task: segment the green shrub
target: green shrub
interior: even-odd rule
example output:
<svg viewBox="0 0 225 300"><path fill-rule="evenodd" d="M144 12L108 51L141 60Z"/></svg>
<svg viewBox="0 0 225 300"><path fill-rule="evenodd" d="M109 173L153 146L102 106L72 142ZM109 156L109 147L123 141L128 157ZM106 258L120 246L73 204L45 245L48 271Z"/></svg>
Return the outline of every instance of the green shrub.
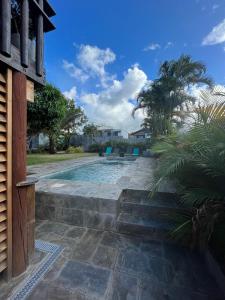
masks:
<svg viewBox="0 0 225 300"><path fill-rule="evenodd" d="M103 146L99 144L93 144L89 146L88 152L95 153L102 152L103 150Z"/></svg>
<svg viewBox="0 0 225 300"><path fill-rule="evenodd" d="M42 145L38 147L39 148L33 149L29 152L36 154L43 154L48 152L48 146L44 145Z"/></svg>
<svg viewBox="0 0 225 300"><path fill-rule="evenodd" d="M83 147L76 147L70 146L66 151L66 153L71 154L80 153L84 153Z"/></svg>
<svg viewBox="0 0 225 300"><path fill-rule="evenodd" d="M216 233L216 228L225 228L225 185L224 187L225 178L225 92L223 98L213 102L211 101L212 94L203 93L202 99L207 103L198 107L194 110L197 122L193 124L187 131L166 137L153 147L153 151L161 155L158 164L158 168L155 173L156 181L155 189L159 188L162 182L172 179L174 182L185 206L190 211L179 212L180 223L174 232L174 235L186 243L201 250L206 249L211 241L212 237L215 239L217 234L220 243L225 243L221 238L222 234ZM212 104L208 104L210 99Z"/></svg>

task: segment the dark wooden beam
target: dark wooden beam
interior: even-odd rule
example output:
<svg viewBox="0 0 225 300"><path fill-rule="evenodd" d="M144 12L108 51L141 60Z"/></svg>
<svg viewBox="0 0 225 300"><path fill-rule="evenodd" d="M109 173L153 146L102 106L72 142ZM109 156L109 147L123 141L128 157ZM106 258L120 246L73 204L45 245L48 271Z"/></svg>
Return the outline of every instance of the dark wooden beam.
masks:
<svg viewBox="0 0 225 300"><path fill-rule="evenodd" d="M56 15L56 13L54 9L52 7L48 2L47 0L44 0L44 10L47 15L47 16L51 17Z"/></svg>
<svg viewBox="0 0 225 300"><path fill-rule="evenodd" d="M44 9L46 9L45 8L44 4L42 7L40 4L40 2L38 2L35 0L30 0L30 5L33 12L35 12L36 15L41 14L43 17L43 24L44 32L48 32L54 30L55 28L54 24L51 22L50 17L51 16L48 16Z"/></svg>
<svg viewBox="0 0 225 300"><path fill-rule="evenodd" d="M11 57L8 57L0 53L0 61L9 66L13 69L21 72L27 76L30 79L36 83L43 85L45 84L45 76L41 77L36 74L36 62L30 61L29 62L29 67L27 68L22 67L21 63L20 54L20 50L16 48L16 47L12 45L11 52Z"/></svg>
<svg viewBox="0 0 225 300"><path fill-rule="evenodd" d="M12 207L12 225L13 229L12 238L12 270L13 276L17 276L25 271L28 263L27 243L27 193L26 188L17 187L18 183L26 179L26 142L27 120L27 112L26 89L26 76L20 72L14 71L12 79L12 98L13 102L12 111L12 133L13 137L12 146L12 200L13 198Z"/></svg>
<svg viewBox="0 0 225 300"><path fill-rule="evenodd" d="M28 0L23 0L22 3L22 11L21 30L21 62L22 66L26 68L28 67L29 53L29 30L29 5Z"/></svg>
<svg viewBox="0 0 225 300"><path fill-rule="evenodd" d="M3 55L10 56L11 56L11 1L7 0L1 0L2 9L1 10L1 44L0 42L1 48L1 52L5 54Z"/></svg>
<svg viewBox="0 0 225 300"><path fill-rule="evenodd" d="M43 21L43 15L40 13L37 18L37 29L36 48L36 72L38 76L43 76L43 58L44 40ZM42 10L43 8L43 0L39 0L39 6Z"/></svg>

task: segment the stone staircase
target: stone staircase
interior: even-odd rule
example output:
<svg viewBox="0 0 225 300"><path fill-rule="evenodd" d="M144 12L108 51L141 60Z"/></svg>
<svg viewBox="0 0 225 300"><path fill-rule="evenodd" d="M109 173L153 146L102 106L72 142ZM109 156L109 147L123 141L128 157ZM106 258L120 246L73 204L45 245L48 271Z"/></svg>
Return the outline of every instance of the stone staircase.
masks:
<svg viewBox="0 0 225 300"><path fill-rule="evenodd" d="M175 224L173 220L173 214L182 209L179 205L179 199L175 194L158 192L151 198L149 198L149 192L147 191L124 190L120 198L120 205L119 214L117 220L116 228L118 232L127 234L140 235L144 235L144 236L154 240L165 240L169 238L172 231L175 228Z"/></svg>

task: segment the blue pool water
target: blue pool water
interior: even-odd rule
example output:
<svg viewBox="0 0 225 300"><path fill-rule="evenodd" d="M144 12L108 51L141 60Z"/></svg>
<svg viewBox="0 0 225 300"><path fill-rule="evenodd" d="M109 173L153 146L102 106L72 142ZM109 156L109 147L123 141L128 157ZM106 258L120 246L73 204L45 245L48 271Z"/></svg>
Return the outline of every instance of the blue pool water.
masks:
<svg viewBox="0 0 225 300"><path fill-rule="evenodd" d="M87 165L72 169L62 172L47 176L44 178L51 179L58 179L76 181L88 181L102 183L116 183L118 179L122 176L127 175L127 170L129 165L134 162L130 161L109 161L105 160L107 161L103 161Z"/></svg>

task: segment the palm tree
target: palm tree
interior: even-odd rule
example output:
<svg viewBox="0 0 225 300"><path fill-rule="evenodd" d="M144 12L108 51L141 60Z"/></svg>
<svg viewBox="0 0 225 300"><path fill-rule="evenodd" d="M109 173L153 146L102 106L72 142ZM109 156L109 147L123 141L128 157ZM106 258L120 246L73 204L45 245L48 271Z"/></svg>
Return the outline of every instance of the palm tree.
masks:
<svg viewBox="0 0 225 300"><path fill-rule="evenodd" d="M215 89L212 93L206 92L202 93L202 99L206 104L197 107L193 112L196 116L196 121L190 130L185 133L166 137L162 142L155 145L152 149L162 155L159 163L159 167L156 173L156 183L155 188L157 189L164 180L173 179L184 202L190 209L186 214L179 215L179 225L174 233L187 241L189 236L189 241L194 247L205 248L208 244L214 232L216 224L224 224L225 210L225 186L224 188L225 177L225 91Z"/></svg>
<svg viewBox="0 0 225 300"><path fill-rule="evenodd" d="M161 66L159 72L159 79L156 79L150 86L139 93L137 101L138 101L138 106L134 109L133 116L136 110L141 108L146 110L147 117L144 123L151 131L153 136L155 137L161 134L166 135L171 133L173 127L173 123L179 124L182 119L182 111L189 106L187 105L195 102L195 98L188 93L191 86L195 85L204 84L208 86L212 85L211 79L205 75L206 73L206 68L204 64L200 62L192 60L190 56L183 55L177 60L165 61Z"/></svg>

